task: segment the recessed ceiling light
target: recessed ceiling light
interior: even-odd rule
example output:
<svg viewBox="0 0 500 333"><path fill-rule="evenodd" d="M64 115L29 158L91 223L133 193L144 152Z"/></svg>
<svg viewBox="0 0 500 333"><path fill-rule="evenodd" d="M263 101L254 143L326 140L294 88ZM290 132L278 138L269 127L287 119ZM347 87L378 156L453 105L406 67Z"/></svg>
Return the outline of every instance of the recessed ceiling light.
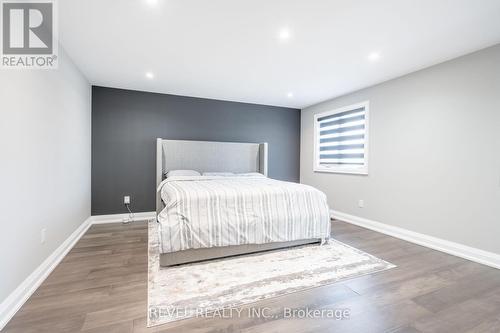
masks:
<svg viewBox="0 0 500 333"><path fill-rule="evenodd" d="M287 95L288 98L293 98L294 95L293 92L288 92Z"/></svg>
<svg viewBox="0 0 500 333"><path fill-rule="evenodd" d="M376 52L373 52L369 54L367 58L368 58L369 61L374 62L379 60L380 58L380 53Z"/></svg>
<svg viewBox="0 0 500 333"><path fill-rule="evenodd" d="M290 30L287 28L282 28L279 32L278 36L280 40L284 41L290 39L291 35Z"/></svg>
<svg viewBox="0 0 500 333"><path fill-rule="evenodd" d="M156 5L158 2L158 0L146 0L147 3L152 6Z"/></svg>
<svg viewBox="0 0 500 333"><path fill-rule="evenodd" d="M151 72L146 72L145 76L147 77L145 78L152 79L154 78L154 74Z"/></svg>

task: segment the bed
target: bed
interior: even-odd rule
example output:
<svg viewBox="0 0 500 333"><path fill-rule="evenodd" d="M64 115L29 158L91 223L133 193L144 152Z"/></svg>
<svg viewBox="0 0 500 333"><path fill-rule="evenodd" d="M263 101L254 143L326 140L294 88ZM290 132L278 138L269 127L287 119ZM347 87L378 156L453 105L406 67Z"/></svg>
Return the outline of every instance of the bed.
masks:
<svg viewBox="0 0 500 333"><path fill-rule="evenodd" d="M330 236L330 216L325 194L316 189L306 185L275 180L267 177L267 143L238 143L157 139L157 219L160 244L160 265L165 266L176 265L307 244L320 243ZM169 170L186 170L187 169L202 172L227 172L235 175L185 176L164 177Z"/></svg>

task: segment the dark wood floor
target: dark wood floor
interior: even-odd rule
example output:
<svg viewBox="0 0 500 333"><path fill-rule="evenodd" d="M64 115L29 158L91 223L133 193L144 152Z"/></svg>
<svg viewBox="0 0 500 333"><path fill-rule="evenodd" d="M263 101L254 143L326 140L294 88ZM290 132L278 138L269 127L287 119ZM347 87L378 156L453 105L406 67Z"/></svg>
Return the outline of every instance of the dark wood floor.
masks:
<svg viewBox="0 0 500 333"><path fill-rule="evenodd" d="M244 310L241 318L220 319L194 318L151 329L146 329L147 285L147 227L145 223L96 225L92 227L4 329L4 333L23 332L104 332L108 333L145 332L342 332L500 332L500 270L491 268L338 221L333 221L333 232L336 239L398 265L398 267L387 271L260 302L252 306L264 308L277 315L270 319L249 317ZM349 309L350 318L342 320L326 319L283 319L283 307L319 309Z"/></svg>

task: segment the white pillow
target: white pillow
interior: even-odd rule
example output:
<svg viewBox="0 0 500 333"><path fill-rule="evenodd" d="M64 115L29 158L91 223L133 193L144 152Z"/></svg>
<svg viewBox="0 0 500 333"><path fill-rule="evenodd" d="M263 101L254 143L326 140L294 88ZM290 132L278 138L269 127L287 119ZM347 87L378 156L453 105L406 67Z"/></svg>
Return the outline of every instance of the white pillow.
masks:
<svg viewBox="0 0 500 333"><path fill-rule="evenodd" d="M264 175L260 173L256 172L253 172L249 173L242 173L234 174L235 177L264 177Z"/></svg>
<svg viewBox="0 0 500 333"><path fill-rule="evenodd" d="M168 177L179 176L201 176L201 175L198 171L192 170L170 170L166 175L167 179Z"/></svg>
<svg viewBox="0 0 500 333"><path fill-rule="evenodd" d="M230 172L203 172L203 176L234 176L234 173Z"/></svg>

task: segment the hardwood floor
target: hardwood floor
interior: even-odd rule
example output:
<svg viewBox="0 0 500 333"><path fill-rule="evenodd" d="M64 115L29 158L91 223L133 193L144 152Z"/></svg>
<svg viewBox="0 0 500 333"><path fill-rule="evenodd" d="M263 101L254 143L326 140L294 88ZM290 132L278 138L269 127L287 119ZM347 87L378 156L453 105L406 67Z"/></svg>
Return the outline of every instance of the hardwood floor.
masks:
<svg viewBox="0 0 500 333"><path fill-rule="evenodd" d="M8 333L19 332L104 332L108 333L147 332L359 332L500 332L500 270L491 268L335 220L332 225L334 238L399 266L387 271L263 301L251 305L265 310L266 318L251 316L249 311L241 311L241 318L194 318L148 329L146 327L147 287L147 223L94 225L90 229L15 316L2 332ZM318 309L349 309L349 319L290 319L284 317L283 307Z"/></svg>

